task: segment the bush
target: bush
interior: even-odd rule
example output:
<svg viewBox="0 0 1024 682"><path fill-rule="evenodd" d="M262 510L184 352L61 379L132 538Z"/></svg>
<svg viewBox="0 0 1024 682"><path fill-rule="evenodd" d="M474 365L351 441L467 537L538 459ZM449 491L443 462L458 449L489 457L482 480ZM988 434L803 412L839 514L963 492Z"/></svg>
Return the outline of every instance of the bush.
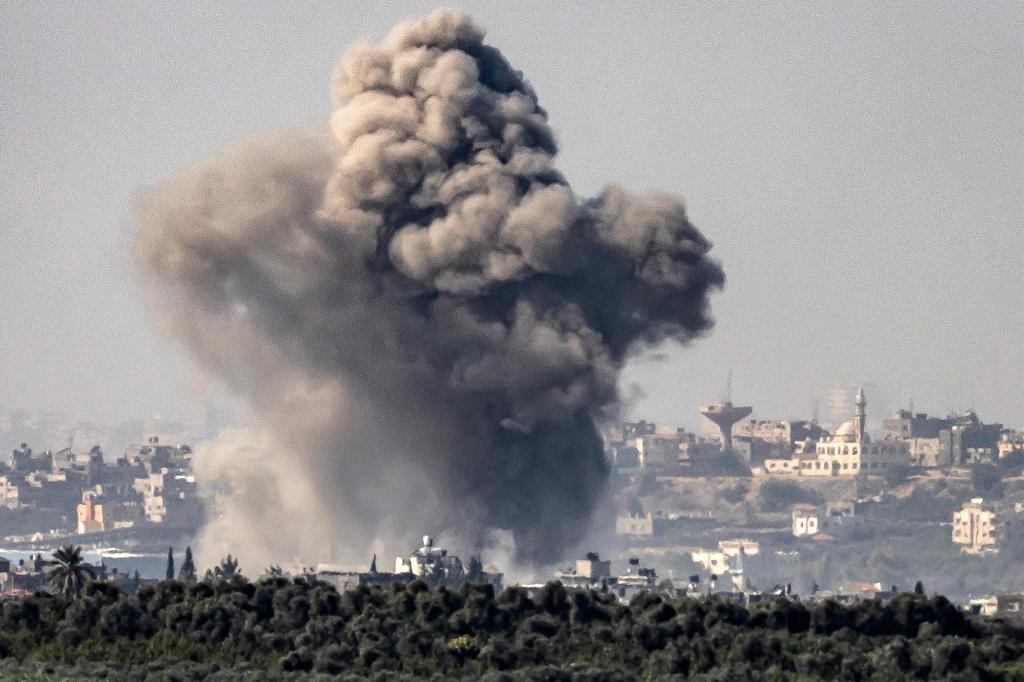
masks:
<svg viewBox="0 0 1024 682"><path fill-rule="evenodd" d="M971 482L974 492L980 495L985 495L999 497L1002 493L1002 474L997 466L990 464L976 464L971 469Z"/></svg>
<svg viewBox="0 0 1024 682"><path fill-rule="evenodd" d="M798 503L821 504L821 498L815 491L804 488L791 481L767 480L760 487L757 492L757 505L760 512L775 513L788 511L793 505Z"/></svg>
<svg viewBox="0 0 1024 682"><path fill-rule="evenodd" d="M895 464L888 467L884 474L885 481L889 487L895 487L903 483L907 480L909 469L906 465Z"/></svg>

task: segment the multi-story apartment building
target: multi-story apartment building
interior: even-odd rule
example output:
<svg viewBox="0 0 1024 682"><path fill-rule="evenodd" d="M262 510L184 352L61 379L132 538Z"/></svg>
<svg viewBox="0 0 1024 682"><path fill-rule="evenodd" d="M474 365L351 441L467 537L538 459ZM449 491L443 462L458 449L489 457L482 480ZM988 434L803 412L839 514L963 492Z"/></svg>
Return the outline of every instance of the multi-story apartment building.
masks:
<svg viewBox="0 0 1024 682"><path fill-rule="evenodd" d="M1007 544L1015 541L1024 536L1024 514L1018 506L1013 509L999 512L993 507L985 504L983 498L974 498L953 514L952 541L961 546L961 552L968 554L978 554L997 553Z"/></svg>

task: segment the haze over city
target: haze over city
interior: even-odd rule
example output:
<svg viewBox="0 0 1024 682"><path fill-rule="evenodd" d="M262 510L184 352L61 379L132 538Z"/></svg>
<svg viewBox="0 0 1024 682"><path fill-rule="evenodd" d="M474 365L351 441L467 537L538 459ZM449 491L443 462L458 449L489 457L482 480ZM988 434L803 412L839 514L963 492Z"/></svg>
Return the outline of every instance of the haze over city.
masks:
<svg viewBox="0 0 1024 682"><path fill-rule="evenodd" d="M973 407L988 419L1020 427L1024 410L1020 381L1024 373L1024 321L1022 152L1020 6L1012 4L904 7L785 5L751 7L682 5L629 7L598 3L582 14L569 5L464 4L537 91L559 142L558 167L582 196L593 195L607 182L680 195L726 272L725 288L711 297L715 327L684 350L667 344L660 360L635 360L620 379L633 415L698 428L697 404L721 397L731 368L735 398L755 407L755 416L810 418L814 399L825 401L830 387L872 384L891 409L909 404L939 414ZM331 109L325 83L344 48L365 36L381 36L398 20L433 9L429 4L326 6L304 4L258 8L243 4L145 6L4 4L0 123L3 138L0 288L1 409L64 410L77 417L106 421L179 413L198 396L219 393L155 327L130 252L136 229L132 208L147 188L245 134L322 124Z"/></svg>
<svg viewBox="0 0 1024 682"><path fill-rule="evenodd" d="M416 3L27 3L0 6L0 312L0 679L385 680L1016 680L1024 679L1024 115L1024 6L1017 4L470 2L460 9Z"/></svg>

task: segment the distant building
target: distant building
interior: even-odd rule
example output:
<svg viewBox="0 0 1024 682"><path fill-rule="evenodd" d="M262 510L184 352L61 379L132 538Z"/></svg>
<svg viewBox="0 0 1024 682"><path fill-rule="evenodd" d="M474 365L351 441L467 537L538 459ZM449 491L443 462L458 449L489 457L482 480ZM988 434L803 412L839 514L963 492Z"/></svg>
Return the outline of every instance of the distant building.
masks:
<svg viewBox="0 0 1024 682"><path fill-rule="evenodd" d="M655 423L642 420L637 422L625 422L621 424L621 439L625 441L640 437L656 435L657 429Z"/></svg>
<svg viewBox="0 0 1024 682"><path fill-rule="evenodd" d="M649 513L619 515L616 519L616 534L643 537L650 537L654 536L654 529L653 514Z"/></svg>
<svg viewBox="0 0 1024 682"><path fill-rule="evenodd" d="M195 479L192 474L163 467L156 471L152 471L146 478L136 479L134 488L142 497L142 503L145 517L150 523L190 527L198 525L201 514L201 506L197 493Z"/></svg>
<svg viewBox="0 0 1024 682"><path fill-rule="evenodd" d="M583 577L590 580L596 580L605 577L610 577L611 574L610 561L606 560L601 560L597 553L588 553L584 559L575 561L575 575Z"/></svg>
<svg viewBox="0 0 1024 682"><path fill-rule="evenodd" d="M1016 619L1024 619L1024 593L1003 593L992 596L971 599L967 608L972 614L987 616L999 616Z"/></svg>
<svg viewBox="0 0 1024 682"><path fill-rule="evenodd" d="M734 539L730 540L720 540L718 544L720 550L728 557L734 559L738 557L742 554L747 558L759 556L761 552L761 545L759 541L747 539Z"/></svg>
<svg viewBox="0 0 1024 682"><path fill-rule="evenodd" d="M32 593L46 588L46 576L43 571L47 563L38 553L27 560L22 559L18 561L17 565L12 565L10 561L6 559L0 560L0 568L5 569L0 572L0 595L6 596L11 595L25 596Z"/></svg>
<svg viewBox="0 0 1024 682"><path fill-rule="evenodd" d="M792 457L799 445L808 440L817 441L829 434L813 421L767 421L749 420L740 422L734 428L734 450L742 455L750 465L761 465L765 459L786 459Z"/></svg>
<svg viewBox="0 0 1024 682"><path fill-rule="evenodd" d="M909 464L909 447L903 438L887 438L875 441L870 438L866 431L866 401L863 391L858 391L855 401L856 410L853 420L843 423L832 436L823 438L816 442L808 441L803 450L789 460L765 460L764 471L770 474L780 474L795 473L801 476L831 477L842 476L882 475L888 467Z"/></svg>
<svg viewBox="0 0 1024 682"><path fill-rule="evenodd" d="M423 536L423 545L408 557L396 557L395 568L395 573L407 573L419 578L428 577L461 578L464 573L464 566L458 557L449 555L446 549L435 547L431 536Z"/></svg>
<svg viewBox="0 0 1024 682"><path fill-rule="evenodd" d="M942 430L950 428L954 423L952 419L932 417L925 413L914 413L908 410L900 409L882 421L888 434L904 438L937 438Z"/></svg>
<svg viewBox="0 0 1024 682"><path fill-rule="evenodd" d="M810 536L816 535L824 525L820 508L809 504L798 504L793 506L792 511L792 534L797 537Z"/></svg>
<svg viewBox="0 0 1024 682"><path fill-rule="evenodd" d="M670 529L682 523L686 517L680 514L667 514L659 511L653 513L625 514L619 515L616 519L616 534L624 536L649 537L661 537Z"/></svg>
<svg viewBox="0 0 1024 682"><path fill-rule="evenodd" d="M504 574L492 569L485 571L479 560L470 559L469 565L464 565L459 557L449 554L445 548L435 547L432 536L423 536L423 545L407 557L396 557L395 566L395 575L421 579L434 586L441 585L456 586L468 581L489 583L495 586L496 591L501 589Z"/></svg>
<svg viewBox="0 0 1024 682"><path fill-rule="evenodd" d="M853 596L856 599L876 599L884 602L893 598L899 593L895 585L890 586L887 590L881 582L857 581L853 581L846 584L841 591L845 594Z"/></svg>
<svg viewBox="0 0 1024 682"><path fill-rule="evenodd" d="M941 441L939 437L922 437L915 436L905 439L908 449L908 460L910 465L928 468L937 468L943 466Z"/></svg>
<svg viewBox="0 0 1024 682"><path fill-rule="evenodd" d="M9 476L0 476L0 508L4 508L13 510L18 508L20 503L20 491L18 485Z"/></svg>
<svg viewBox="0 0 1024 682"><path fill-rule="evenodd" d="M1004 427L1000 424L983 424L975 412L969 411L963 414L950 418L955 421L950 428L942 430L939 435L940 447L939 461L941 466L955 466L982 461L993 461L998 457L998 443Z"/></svg>
<svg viewBox="0 0 1024 682"><path fill-rule="evenodd" d="M638 558L629 558L627 572L614 578L610 587L621 601L626 602L630 601L633 597L642 592L659 592L663 586L659 583L655 569L641 566ZM666 595L674 599L676 594Z"/></svg>
<svg viewBox="0 0 1024 682"><path fill-rule="evenodd" d="M692 562L699 565L707 572L714 575L722 575L731 568L735 567L735 561L742 555L745 560L759 556L761 552L760 542L748 539L720 540L717 549L695 549L690 552Z"/></svg>
<svg viewBox="0 0 1024 682"><path fill-rule="evenodd" d="M601 560L599 554L592 552L588 552L585 558L575 562L574 568L564 571L556 572L555 578L567 587L584 588L599 587L602 583L606 585L611 582L611 562L607 560Z"/></svg>
<svg viewBox="0 0 1024 682"><path fill-rule="evenodd" d="M141 511L138 504L130 501L106 499L91 492L86 492L83 496L83 500L76 508L77 523L76 532L80 534L103 532L120 528L131 528L141 519Z"/></svg>
<svg viewBox="0 0 1024 682"><path fill-rule="evenodd" d="M1002 459L1008 456L1016 454L1024 454L1024 432L1016 431L1004 431L1001 435L997 444L997 450L998 458Z"/></svg>
<svg viewBox="0 0 1024 682"><path fill-rule="evenodd" d="M729 558L725 553L718 549L695 549L690 552L691 561L695 564L699 565L707 572L716 575L722 575L729 567Z"/></svg>
<svg viewBox="0 0 1024 682"><path fill-rule="evenodd" d="M7 461L7 465L12 472L20 474L26 474L38 471L47 471L51 469L52 465L52 453L46 452L39 454L34 454L31 448L25 443L21 443L19 448L13 449Z"/></svg>
<svg viewBox="0 0 1024 682"><path fill-rule="evenodd" d="M680 439L674 435L646 435L626 441L628 446L634 447L638 455L639 467L644 468L666 468L680 465Z"/></svg>
<svg viewBox="0 0 1024 682"><path fill-rule="evenodd" d="M990 505L986 505L983 498L974 498L963 505L962 509L953 513L952 541L961 546L961 552L967 554L977 554L998 553L1008 542L1017 541L1024 533L1024 513L1019 508L998 512Z"/></svg>

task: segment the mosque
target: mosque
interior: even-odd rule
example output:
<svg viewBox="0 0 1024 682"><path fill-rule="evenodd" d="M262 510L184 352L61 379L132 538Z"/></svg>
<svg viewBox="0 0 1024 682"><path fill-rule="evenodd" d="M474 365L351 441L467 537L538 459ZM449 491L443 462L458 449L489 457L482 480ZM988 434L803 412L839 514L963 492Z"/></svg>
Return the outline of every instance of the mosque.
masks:
<svg viewBox="0 0 1024 682"><path fill-rule="evenodd" d="M804 476L838 476L883 475L888 467L908 464L909 460L909 449L906 440L889 438L873 441L865 430L866 418L866 400L862 389L856 395L856 411L853 419L842 424L833 435L824 437L817 441L806 440L803 450L788 460L765 460L766 473L786 473Z"/></svg>

